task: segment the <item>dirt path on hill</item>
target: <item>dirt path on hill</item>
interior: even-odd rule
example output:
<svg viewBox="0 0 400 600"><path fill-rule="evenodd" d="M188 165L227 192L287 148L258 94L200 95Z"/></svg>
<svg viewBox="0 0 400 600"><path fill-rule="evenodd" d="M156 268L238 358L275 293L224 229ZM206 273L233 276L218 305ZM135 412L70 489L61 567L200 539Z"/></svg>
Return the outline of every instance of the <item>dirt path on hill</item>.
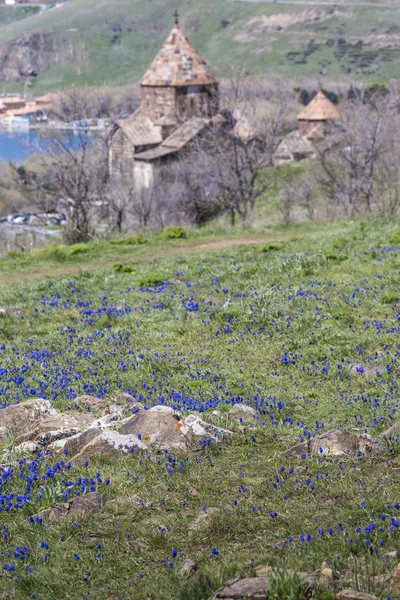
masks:
<svg viewBox="0 0 400 600"><path fill-rule="evenodd" d="M294 237L296 233L292 232L291 233L266 236L255 236L246 238L228 239L223 239L190 245L173 246L168 248L154 250L131 256L128 255L124 256L124 260L130 260L134 263L148 261L158 258L188 253L195 253L205 251L216 251L238 246L284 241ZM117 258L109 259L77 264L62 264L55 266L38 267L32 270L24 272L6 273L0 273L0 284L8 284L40 279L45 278L62 277L77 274L83 271L91 271L111 266L116 263ZM315 237L321 235L322 231L316 231L309 233L302 233L301 237ZM329 232L325 232L326 235L337 234L339 230L333 229Z"/></svg>

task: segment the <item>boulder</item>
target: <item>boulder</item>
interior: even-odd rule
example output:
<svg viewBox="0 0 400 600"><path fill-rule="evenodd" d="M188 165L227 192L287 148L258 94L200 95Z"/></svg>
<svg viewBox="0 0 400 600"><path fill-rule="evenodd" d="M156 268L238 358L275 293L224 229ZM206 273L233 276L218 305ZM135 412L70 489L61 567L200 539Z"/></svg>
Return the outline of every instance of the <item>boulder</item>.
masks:
<svg viewBox="0 0 400 600"><path fill-rule="evenodd" d="M273 567L269 566L264 566L260 565L255 568L255 573L256 577L268 577L269 575L269 573L273 572L275 569Z"/></svg>
<svg viewBox="0 0 400 600"><path fill-rule="evenodd" d="M76 398L75 397L74 403L82 407L85 407L90 408L96 410L102 408L106 404L104 400L103 399L88 395L83 395Z"/></svg>
<svg viewBox="0 0 400 600"><path fill-rule="evenodd" d="M38 427L40 433L45 433L53 431L74 429L83 430L89 427L93 421L93 415L86 413L82 413L72 410L62 413L58 413L47 418L41 421Z"/></svg>
<svg viewBox="0 0 400 600"><path fill-rule="evenodd" d="M230 419L238 419L242 418L244 420L252 420L257 413L255 409L247 405L240 403L238 403L231 408L227 414Z"/></svg>
<svg viewBox="0 0 400 600"><path fill-rule="evenodd" d="M52 521L56 521L70 519L75 519L87 514L91 514L99 512L104 504L102 499L97 492L92 492L85 495L76 497L65 503L57 506L46 509L38 513L36 516Z"/></svg>
<svg viewBox="0 0 400 600"><path fill-rule="evenodd" d="M191 574L197 570L197 565L190 559L185 559L184 561L179 567L177 571L178 576L182 578L188 578Z"/></svg>
<svg viewBox="0 0 400 600"><path fill-rule="evenodd" d="M185 441L180 431L181 427L178 416L170 412L158 411L153 411L152 409L145 411L141 411L132 417L119 429L119 433L137 436L141 435L141 438L146 444L159 446L163 449L181 448L185 448Z"/></svg>
<svg viewBox="0 0 400 600"><path fill-rule="evenodd" d="M391 593L395 595L400 595L400 562L395 568L393 572L390 580L390 584L389 588Z"/></svg>
<svg viewBox="0 0 400 600"><path fill-rule="evenodd" d="M381 435L381 437L385 438L389 438L394 435L400 435L400 421L397 421L389 428L384 432Z"/></svg>
<svg viewBox="0 0 400 600"><path fill-rule="evenodd" d="M312 438L289 449L281 455L288 458L302 455L302 454L318 456L340 456L345 455L354 456L360 453L365 456L371 455L374 450L378 450L382 447L379 441L366 434L355 434L338 430L331 430L319 436Z"/></svg>
<svg viewBox="0 0 400 600"><path fill-rule="evenodd" d="M93 420L90 425L89 428L94 428L105 429L109 428L118 421L121 420L110 414L107 414L97 419Z"/></svg>
<svg viewBox="0 0 400 600"><path fill-rule="evenodd" d="M45 432L38 434L35 439L36 444L42 447L48 446L48 445L57 441L66 439L71 437L80 433L80 429L76 427L71 427L71 428ZM24 443L29 443L28 441Z"/></svg>
<svg viewBox="0 0 400 600"><path fill-rule="evenodd" d="M124 412L122 407L118 404L113 404L109 406L109 415L115 419L116 420L120 420L124 419Z"/></svg>
<svg viewBox="0 0 400 600"><path fill-rule="evenodd" d="M88 444L101 434L101 430L98 428L90 428L81 433L73 436L68 439L63 447L64 451L70 456L72 457L81 452L86 445Z"/></svg>
<svg viewBox="0 0 400 600"><path fill-rule="evenodd" d="M62 451L63 451L64 448L69 438L65 438L65 439L56 440L47 446L47 450L58 453Z"/></svg>
<svg viewBox="0 0 400 600"><path fill-rule="evenodd" d="M63 413L57 413L36 423L29 424L36 428L27 430L17 437L16 443L20 443L26 441L30 441L38 439L43 446L47 443L52 443L52 439L56 440L65 437L71 436L89 427L93 420L93 416L87 414L83 414L76 411L70 411Z"/></svg>
<svg viewBox="0 0 400 600"><path fill-rule="evenodd" d="M387 371L385 366L379 365L375 365L363 363L353 363L349 365L349 371L351 375L362 375L366 377L373 377L377 375L379 376L385 374Z"/></svg>
<svg viewBox="0 0 400 600"><path fill-rule="evenodd" d="M334 571L330 568L326 562L323 562L319 573L319 583L323 586L327 585L332 583L334 579Z"/></svg>
<svg viewBox="0 0 400 600"><path fill-rule="evenodd" d="M133 396L126 392L119 390L115 395L113 398L114 402L116 402L122 404L128 404L135 402L135 398Z"/></svg>
<svg viewBox="0 0 400 600"><path fill-rule="evenodd" d="M106 430L100 432L100 435L96 436L74 457L74 461L85 460L92 456L97 455L116 457L127 455L132 452L142 454L148 451L148 447L135 435L124 435L114 431Z"/></svg>
<svg viewBox="0 0 400 600"><path fill-rule="evenodd" d="M16 446L15 450L17 451L24 452L29 452L33 453L37 452L41 450L40 446L36 443L32 441L25 441L27 442L23 442L17 446Z"/></svg>
<svg viewBox="0 0 400 600"><path fill-rule="evenodd" d="M349 588L339 592L336 596L336 600L377 600L376 596L367 593L359 592L351 588Z"/></svg>
<svg viewBox="0 0 400 600"><path fill-rule="evenodd" d="M163 449L179 449L186 450L195 441L202 439L214 439L220 442L232 433L230 431L216 427L204 421L196 415L190 415L182 419L175 413L170 411L151 410L141 411L129 419L119 430L120 433L141 436L141 438L146 444L158 446Z"/></svg>
<svg viewBox="0 0 400 600"><path fill-rule="evenodd" d="M18 434L24 433L30 431L34 428L41 422L47 418L56 416L57 412L49 400L39 398L12 405L0 410L0 428L8 428Z"/></svg>
<svg viewBox="0 0 400 600"><path fill-rule="evenodd" d="M214 426L204 421L198 415L190 414L181 421L182 425L179 432L189 440L212 439L220 443L230 436L232 432L228 430Z"/></svg>
<svg viewBox="0 0 400 600"><path fill-rule="evenodd" d="M237 578L227 581L212 597L212 599L237 600L253 599L262 600L267 600L267 579L263 577L255 577L253 578L247 578L243 579Z"/></svg>
<svg viewBox="0 0 400 600"><path fill-rule="evenodd" d="M156 405L147 410L151 413L158 412L156 413L173 414L178 414L172 407L161 405Z"/></svg>
<svg viewBox="0 0 400 600"><path fill-rule="evenodd" d="M187 530L190 531L200 531L204 527L208 525L214 516L220 512L218 508L211 507L203 511L202 511L200 515L193 521L188 525Z"/></svg>

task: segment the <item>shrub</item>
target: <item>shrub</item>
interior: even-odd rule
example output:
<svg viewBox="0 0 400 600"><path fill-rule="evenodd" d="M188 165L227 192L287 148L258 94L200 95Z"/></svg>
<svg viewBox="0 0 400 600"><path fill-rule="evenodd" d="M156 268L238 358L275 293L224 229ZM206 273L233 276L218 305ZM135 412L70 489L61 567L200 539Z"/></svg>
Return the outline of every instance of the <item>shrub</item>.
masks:
<svg viewBox="0 0 400 600"><path fill-rule="evenodd" d="M63 245L58 245L56 246L52 246L48 248L40 249L35 251L35 256L40 259L51 260L58 262L64 262L67 258L67 246Z"/></svg>
<svg viewBox="0 0 400 600"><path fill-rule="evenodd" d="M66 247L66 254L69 256L74 256L80 254L85 253L90 251L91 247L88 243L77 243Z"/></svg>
<svg viewBox="0 0 400 600"><path fill-rule="evenodd" d="M260 246L259 250L262 254L263 253L282 250L284 248L284 244L280 242L271 242L269 243L265 243Z"/></svg>
<svg viewBox="0 0 400 600"><path fill-rule="evenodd" d="M328 253L325 254L325 256L327 260L336 261L343 261L347 260L348 257L345 255L328 252Z"/></svg>
<svg viewBox="0 0 400 600"><path fill-rule="evenodd" d="M61 262L66 260L70 257L89 252L92 248L91 244L85 243L79 243L68 246L66 245L61 245L53 246L35 251L35 256L39 258L47 259L56 261Z"/></svg>
<svg viewBox="0 0 400 600"><path fill-rule="evenodd" d="M396 229L389 238L389 243L394 244L399 244L400 246L400 229Z"/></svg>
<svg viewBox="0 0 400 600"><path fill-rule="evenodd" d="M397 292L387 292L382 295L381 299L381 303L384 304L391 304L395 303L399 301L399 293Z"/></svg>
<svg viewBox="0 0 400 600"><path fill-rule="evenodd" d="M334 240L333 245L336 248L342 248L347 245L347 239L344 237L338 237Z"/></svg>
<svg viewBox="0 0 400 600"><path fill-rule="evenodd" d="M163 283L165 280L165 278L159 274L151 273L150 274L142 276L141 280L140 281L140 287L154 287L155 285L159 285Z"/></svg>
<svg viewBox="0 0 400 600"><path fill-rule="evenodd" d="M179 239L186 238L187 234L184 228L177 226L168 226L161 232L160 237L163 239Z"/></svg>
<svg viewBox="0 0 400 600"><path fill-rule="evenodd" d="M134 274L134 266L125 264L118 263L113 265L113 271L116 273L127 273Z"/></svg>
<svg viewBox="0 0 400 600"><path fill-rule="evenodd" d="M140 235L138 236L130 236L126 238L121 238L109 240L112 245L119 245L123 246L128 245L139 245L143 244L147 241L145 237Z"/></svg>
<svg viewBox="0 0 400 600"><path fill-rule="evenodd" d="M24 259L26 256L24 252L22 251L10 251L9 253L8 251L7 257L11 259L16 260Z"/></svg>

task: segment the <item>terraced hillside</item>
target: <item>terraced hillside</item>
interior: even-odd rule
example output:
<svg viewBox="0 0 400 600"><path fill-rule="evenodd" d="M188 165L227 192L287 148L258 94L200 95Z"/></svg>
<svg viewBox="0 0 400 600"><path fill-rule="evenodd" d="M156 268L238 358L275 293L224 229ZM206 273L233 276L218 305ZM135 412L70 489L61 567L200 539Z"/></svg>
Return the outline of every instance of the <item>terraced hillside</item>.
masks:
<svg viewBox="0 0 400 600"><path fill-rule="evenodd" d="M71 0L28 17L20 12L22 8L0 7L0 79L10 82L5 88L20 87L28 79L37 91L74 83L119 85L137 81L171 28L173 9L179 9L183 26L193 41L220 76L226 76L233 69L244 66L249 73L272 74L277 73L290 77L318 75L375 81L396 77L400 70L400 6L387 3L339 3L333 6L326 2L249 2L226 0L203 0L201 6L196 2L157 0ZM17 19L10 23L10 15Z"/></svg>

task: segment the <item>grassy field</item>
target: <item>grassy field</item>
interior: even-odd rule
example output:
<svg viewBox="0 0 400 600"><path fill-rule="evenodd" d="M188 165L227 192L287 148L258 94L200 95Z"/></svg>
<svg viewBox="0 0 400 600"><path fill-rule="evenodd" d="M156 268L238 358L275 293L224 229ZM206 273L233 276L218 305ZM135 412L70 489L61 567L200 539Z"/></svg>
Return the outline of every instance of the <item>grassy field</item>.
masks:
<svg viewBox="0 0 400 600"><path fill-rule="evenodd" d="M182 240L149 239L146 243L64 248L23 256L14 254L1 262L0 306L18 309L0 317L0 405L42 396L51 400L57 409L73 409L74 397L86 393L112 399L118 390L125 390L148 407L162 403L183 411L200 412L202 417L236 432L231 442L195 448L189 453L159 453L146 458L92 459L84 466L50 454L16 455L10 442L3 443L0 494L1 554L3 567L0 588L9 597L42 599L109 599L207 600L223 581L237 575L251 575L259 563L311 572L325 561L343 577L351 569L359 575L359 587L383 600L390 595L371 575L388 573L399 560L400 536L392 521L399 517L399 486L394 469L400 467L400 443L393 438L385 451L370 458L329 458L283 459L280 453L301 440L333 428L377 436L400 417L397 359L399 352L400 247L390 241L393 225L369 221L271 230L264 235L192 236ZM64 498L96 489L108 503L98 515L82 517L75 522L31 523L28 517ZM388 365L386 374L370 378L348 374L349 361ZM249 422L229 421L225 412L238 401L255 408L257 416ZM210 506L220 510L199 532L188 531L188 524ZM185 558L191 558L199 568L188 580L178 576L178 568ZM134 493L142 500L136 505L109 502ZM117 273L112 261L131 266L126 273ZM333 599L335 583L329 592L314 598Z"/></svg>
<svg viewBox="0 0 400 600"><path fill-rule="evenodd" d="M69 0L65 5L50 9L41 14L6 24L0 10L0 47L20 37L40 32L59 42L61 48L78 48L82 62L55 65L52 55L43 52L42 60L48 61L48 68L36 78L33 90L38 92L76 83L82 85L121 85L139 80L171 29L173 9L179 8L182 26L219 76L226 76L243 67L250 73L267 75L279 74L289 78L317 77L321 74L327 79L333 78L343 80L384 81L397 76L400 62L400 5L393 4L357 6L357 2L334 5L293 2L284 3L268 2L235 2L231 0L203 0L200 5L177 0L172 5L164 0L112 0ZM5 90L16 89L22 85L7 83Z"/></svg>

